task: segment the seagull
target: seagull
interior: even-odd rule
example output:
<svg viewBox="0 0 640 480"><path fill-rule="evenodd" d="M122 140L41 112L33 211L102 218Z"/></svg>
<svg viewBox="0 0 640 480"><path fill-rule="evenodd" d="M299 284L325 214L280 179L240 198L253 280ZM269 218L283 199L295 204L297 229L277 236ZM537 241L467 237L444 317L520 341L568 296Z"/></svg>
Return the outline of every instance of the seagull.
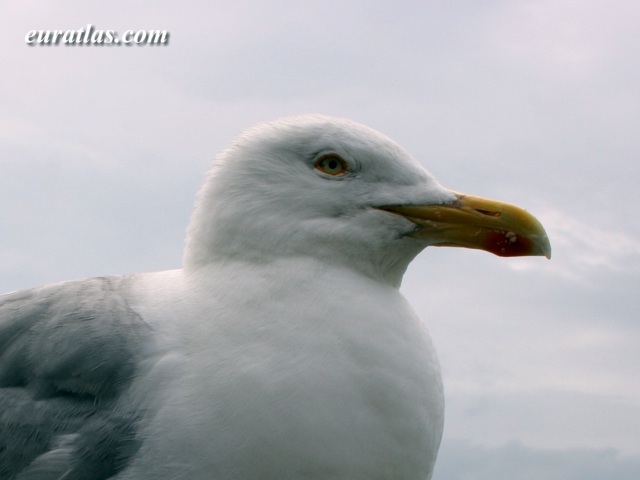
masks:
<svg viewBox="0 0 640 480"><path fill-rule="evenodd" d="M14 480L199 480L274 479L423 480L431 477L443 429L444 401L439 363L426 327L399 292L402 276L412 259L427 246L452 246L484 250L500 256L550 255L550 243L541 223L520 207L448 190L397 144L373 129L348 120L318 115L305 115L264 123L247 130L218 155L200 190L188 229L182 269L63 282L0 296L0 478Z"/></svg>

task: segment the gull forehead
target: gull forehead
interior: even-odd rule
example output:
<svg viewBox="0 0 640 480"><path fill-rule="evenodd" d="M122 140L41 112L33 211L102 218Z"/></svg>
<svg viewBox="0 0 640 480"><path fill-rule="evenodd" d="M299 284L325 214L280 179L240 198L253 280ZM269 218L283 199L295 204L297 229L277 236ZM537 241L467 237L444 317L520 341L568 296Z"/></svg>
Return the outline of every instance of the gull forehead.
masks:
<svg viewBox="0 0 640 480"><path fill-rule="evenodd" d="M273 161L290 162L300 161L310 163L319 155L326 153L333 152L353 160L357 169L362 168L364 174L369 181L385 181L409 184L427 180L430 176L424 167L394 141L374 129L347 119L316 115L302 115L259 124L246 130L232 143L231 147L218 158L218 162L225 162L231 152L237 149L245 161L263 162L267 157ZM239 158L233 158L234 162L243 161Z"/></svg>

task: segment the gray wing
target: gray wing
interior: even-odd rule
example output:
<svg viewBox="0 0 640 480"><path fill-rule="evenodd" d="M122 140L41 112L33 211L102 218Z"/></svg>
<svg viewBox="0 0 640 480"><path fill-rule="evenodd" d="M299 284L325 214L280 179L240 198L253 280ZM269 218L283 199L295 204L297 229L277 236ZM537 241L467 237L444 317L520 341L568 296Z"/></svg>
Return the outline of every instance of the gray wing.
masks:
<svg viewBox="0 0 640 480"><path fill-rule="evenodd" d="M145 344L151 338L151 329L128 305L123 292L127 277L110 277L58 284L0 296L0 479L17 480L81 479L98 480L111 478L124 468L140 446L136 434L140 412L118 400L135 376Z"/></svg>

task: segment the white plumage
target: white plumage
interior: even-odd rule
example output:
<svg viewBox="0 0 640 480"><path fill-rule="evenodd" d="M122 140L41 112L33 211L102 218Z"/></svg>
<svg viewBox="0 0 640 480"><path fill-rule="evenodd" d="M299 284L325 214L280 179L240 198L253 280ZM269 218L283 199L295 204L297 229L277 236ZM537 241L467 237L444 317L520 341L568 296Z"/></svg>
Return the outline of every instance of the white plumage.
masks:
<svg viewBox="0 0 640 480"><path fill-rule="evenodd" d="M430 479L443 427L443 401L439 367L427 330L397 289L408 263L427 245L455 245L485 249L501 255L549 254L548 239L534 218L514 207L453 193L440 185L402 149L383 135L353 122L321 116L303 116L250 128L217 158L199 195L188 231L183 270L70 282L7 295L0 302L0 412L0 448L0 477L23 479L289 479Z"/></svg>

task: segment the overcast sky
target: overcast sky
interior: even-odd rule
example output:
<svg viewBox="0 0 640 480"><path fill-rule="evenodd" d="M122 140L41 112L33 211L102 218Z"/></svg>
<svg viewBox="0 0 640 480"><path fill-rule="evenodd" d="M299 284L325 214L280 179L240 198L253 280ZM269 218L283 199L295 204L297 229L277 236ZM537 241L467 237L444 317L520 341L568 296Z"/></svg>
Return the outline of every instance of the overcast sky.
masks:
<svg viewBox="0 0 640 480"><path fill-rule="evenodd" d="M0 4L0 289L5 292L47 283L93 276L179 268L184 234L195 192L215 154L248 125L287 115L314 112L347 117L376 128L402 144L445 185L455 190L501 199L527 208L545 224L553 245L553 259L501 259L482 252L440 248L427 249L411 266L401 287L428 325L441 358L447 402L445 433L434 479L637 479L640 468L640 180L640 3L636 1L345 1L304 2L212 1L42 1L20 1ZM168 30L168 46L27 46L24 36L31 30L77 30L91 24L96 30Z"/></svg>

